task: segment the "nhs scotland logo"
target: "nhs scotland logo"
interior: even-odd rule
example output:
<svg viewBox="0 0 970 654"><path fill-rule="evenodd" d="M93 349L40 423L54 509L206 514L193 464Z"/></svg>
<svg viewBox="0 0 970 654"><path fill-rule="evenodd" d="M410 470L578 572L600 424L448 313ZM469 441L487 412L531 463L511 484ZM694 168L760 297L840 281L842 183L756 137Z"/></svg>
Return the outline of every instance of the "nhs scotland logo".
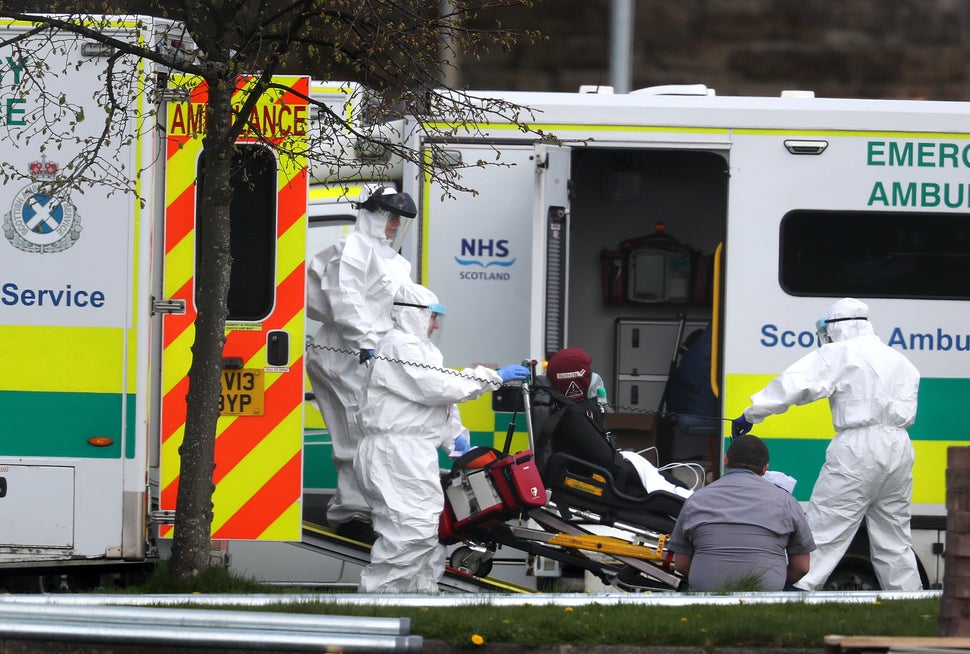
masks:
<svg viewBox="0 0 970 654"><path fill-rule="evenodd" d="M515 264L517 258L511 257L507 239L463 239L461 241L461 255L453 257L457 264L463 268L459 273L459 279L466 280L508 281L512 275L507 270Z"/></svg>

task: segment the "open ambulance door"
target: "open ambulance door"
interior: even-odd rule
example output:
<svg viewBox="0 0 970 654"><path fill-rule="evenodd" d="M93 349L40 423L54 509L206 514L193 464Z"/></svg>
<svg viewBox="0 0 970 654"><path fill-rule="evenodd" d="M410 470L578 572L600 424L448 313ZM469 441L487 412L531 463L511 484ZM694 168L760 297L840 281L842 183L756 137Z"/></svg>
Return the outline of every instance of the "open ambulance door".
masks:
<svg viewBox="0 0 970 654"><path fill-rule="evenodd" d="M519 362L531 356L529 319L539 298L532 280L536 248L533 238L532 213L534 186L534 150L530 144L499 144L480 142L447 145L442 153L460 176L460 183L478 194L449 192L429 175L421 179L420 188L409 187L410 176L404 175L404 190L420 198L417 230L418 258L411 269L415 280L431 289L448 309L444 328L436 333L446 366L458 368L478 364L494 367ZM470 430L472 444L502 448L515 399L521 402L521 395L508 394L513 403L501 407L491 404L501 393L490 393L460 405L462 423ZM523 435L512 446L525 447L524 419L519 411ZM500 151L502 165L478 164L496 160L496 150Z"/></svg>
<svg viewBox="0 0 970 654"><path fill-rule="evenodd" d="M571 148L540 144L535 146L536 181L533 229L533 242L537 244L535 251L542 254L533 261L533 288L544 290L542 298L533 304L531 350L545 359L566 346L568 339L566 327L568 311L569 195L569 183L571 163Z"/></svg>
<svg viewBox="0 0 970 654"><path fill-rule="evenodd" d="M275 90L262 97L249 123L259 123L263 137L242 138L237 144L234 173L231 218L232 273L223 361L221 411L216 430L212 537L217 539L300 540L302 529L302 446L304 381L305 275L308 175L300 139L306 139L308 77L284 77L273 80L296 92ZM184 433L191 348L194 341L196 270L202 256L197 239L206 222L198 213L203 142L193 121L205 113L206 89L202 80L179 78L171 82L190 89L189 100L175 100L167 107L167 156L163 294L170 308L162 318L162 402L160 470L160 508L163 512L176 510L180 463L179 452ZM163 525L161 536L172 536L172 525Z"/></svg>

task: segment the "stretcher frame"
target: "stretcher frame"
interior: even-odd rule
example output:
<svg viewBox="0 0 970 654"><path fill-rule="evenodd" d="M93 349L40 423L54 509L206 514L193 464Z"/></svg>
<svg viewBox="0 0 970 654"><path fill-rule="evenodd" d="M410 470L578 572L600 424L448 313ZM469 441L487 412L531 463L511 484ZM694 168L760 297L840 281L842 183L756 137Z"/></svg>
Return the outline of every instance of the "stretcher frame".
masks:
<svg viewBox="0 0 970 654"><path fill-rule="evenodd" d="M485 515L480 524L469 523L456 531L462 545L453 551L449 561L452 567L475 576L487 576L491 569L492 559L499 547L510 547L530 555L549 559L590 572L606 584L627 591L681 590L686 580L672 569L672 556L666 549L668 535L643 526L615 521L604 521L604 517L591 510L555 505L555 489L551 489L543 506L508 514L508 518L499 522L493 515ZM530 450L535 451L529 384L523 382L521 390L527 427ZM514 418L505 445L505 455L509 450ZM597 528L610 529L610 534L595 533ZM446 494L446 511L451 509Z"/></svg>

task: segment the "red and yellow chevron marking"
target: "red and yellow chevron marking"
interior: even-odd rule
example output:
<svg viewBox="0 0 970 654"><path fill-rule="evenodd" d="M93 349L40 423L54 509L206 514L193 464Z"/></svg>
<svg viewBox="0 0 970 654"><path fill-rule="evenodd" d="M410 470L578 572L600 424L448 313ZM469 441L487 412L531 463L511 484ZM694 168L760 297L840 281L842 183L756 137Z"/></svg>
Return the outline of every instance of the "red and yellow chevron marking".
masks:
<svg viewBox="0 0 970 654"><path fill-rule="evenodd" d="M216 436L212 535L219 539L297 540L301 534L303 392L303 354L306 217L308 177L305 153L307 102L290 91L275 89L260 100L249 121L250 129L271 128L271 141L279 146L276 295L274 312L262 322L228 327L224 356L241 357L246 368L265 369L264 412L259 416L224 416L219 419ZM205 83L197 78L175 78L174 83L190 89L189 102L169 106L166 191L165 266L164 297L185 300L186 314L164 316L162 335L163 343L160 506L164 510L175 509L179 479L179 449L184 436L189 371L196 313L194 303L196 172L203 145L197 128L204 124ZM266 333L279 328L290 333L291 360L285 372L266 368ZM302 77L280 77L273 80L307 97L310 80ZM251 84L242 78L234 104L241 104ZM164 527L161 535L171 536L172 526Z"/></svg>

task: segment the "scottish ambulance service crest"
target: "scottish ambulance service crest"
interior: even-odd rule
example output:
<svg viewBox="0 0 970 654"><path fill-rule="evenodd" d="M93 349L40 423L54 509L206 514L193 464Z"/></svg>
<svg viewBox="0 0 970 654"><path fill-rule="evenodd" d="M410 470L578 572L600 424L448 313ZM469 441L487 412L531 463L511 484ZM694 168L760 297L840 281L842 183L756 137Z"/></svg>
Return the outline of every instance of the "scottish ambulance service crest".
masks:
<svg viewBox="0 0 970 654"><path fill-rule="evenodd" d="M15 197L10 211L4 215L2 228L5 236L13 246L23 251L33 253L52 253L68 249L78 240L81 230L81 223L75 207L67 196L54 191L50 182L55 179L58 169L57 163L47 161L43 156L41 161L31 162L28 166L32 182L19 191Z"/></svg>

